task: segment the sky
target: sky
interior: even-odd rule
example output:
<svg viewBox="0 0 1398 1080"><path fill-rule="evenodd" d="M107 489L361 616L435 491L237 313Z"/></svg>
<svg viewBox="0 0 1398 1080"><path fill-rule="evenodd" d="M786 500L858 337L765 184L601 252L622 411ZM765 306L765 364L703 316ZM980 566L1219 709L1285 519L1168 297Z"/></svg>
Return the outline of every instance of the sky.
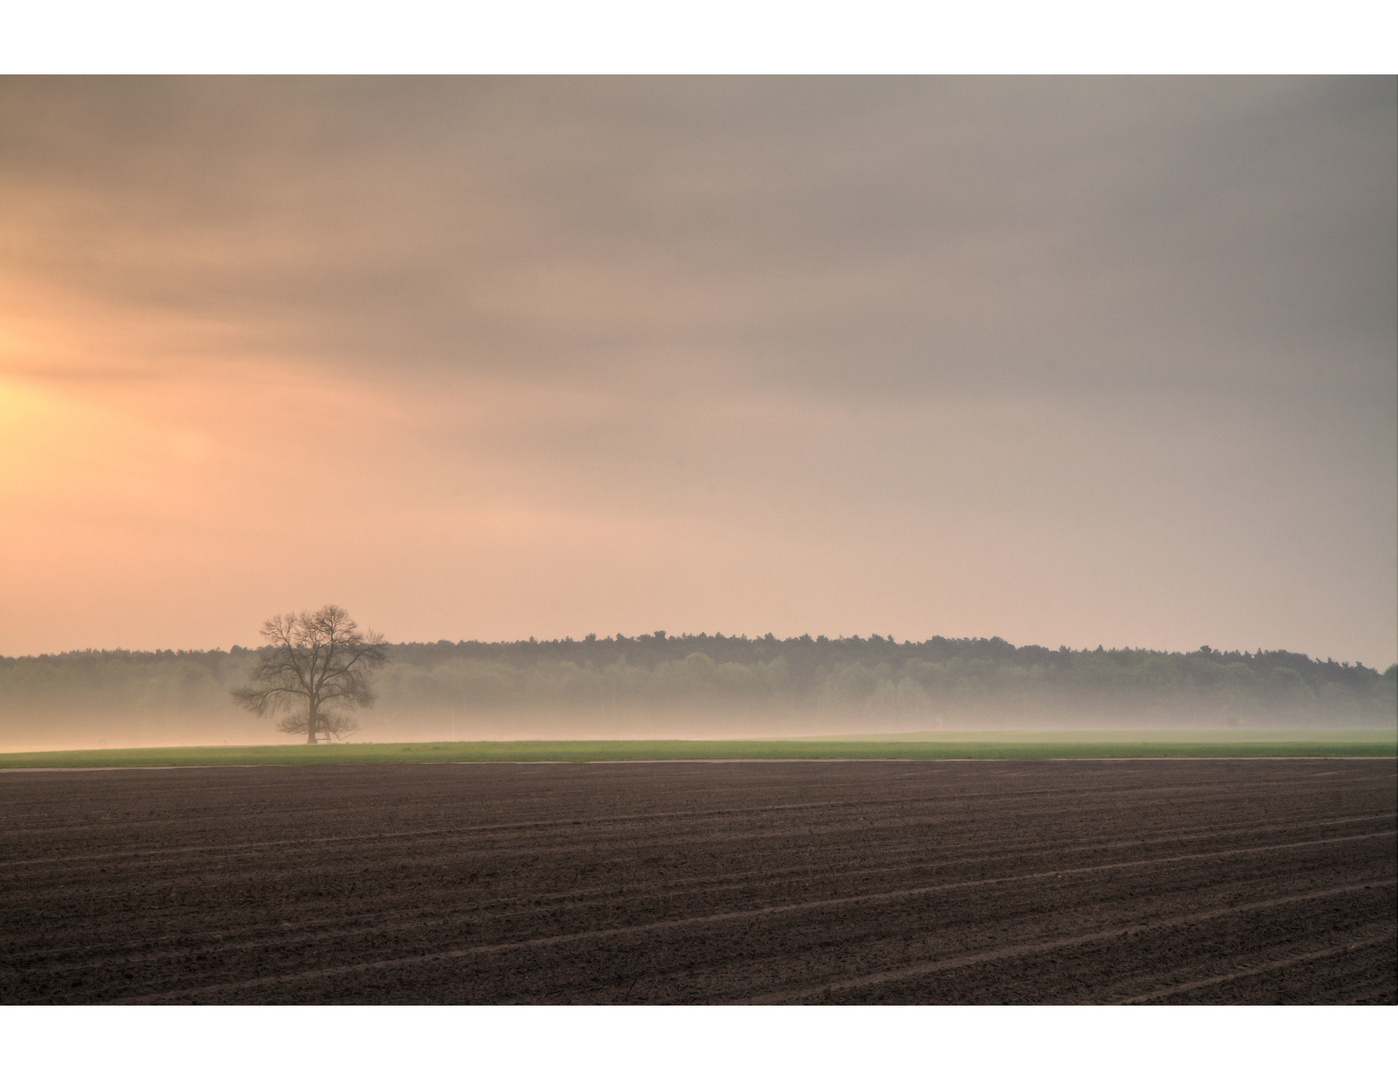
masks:
<svg viewBox="0 0 1398 1080"><path fill-rule="evenodd" d="M1385 668L1398 652L1398 78L876 77L32 78L0 77L0 654L253 645L270 614L337 603L391 640L484 639L683 632L984 637L1055 647L1287 649Z"/></svg>

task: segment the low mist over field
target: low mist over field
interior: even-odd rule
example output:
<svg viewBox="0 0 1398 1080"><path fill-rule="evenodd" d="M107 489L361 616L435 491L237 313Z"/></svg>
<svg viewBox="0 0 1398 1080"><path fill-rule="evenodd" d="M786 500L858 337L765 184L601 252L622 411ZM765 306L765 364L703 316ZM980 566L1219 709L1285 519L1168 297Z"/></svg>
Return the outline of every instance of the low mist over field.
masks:
<svg viewBox="0 0 1398 1080"><path fill-rule="evenodd" d="M716 738L1055 728L1394 728L1398 666L1386 671L1283 652L1223 653L1204 648L1188 654L1127 650L1078 651L1011 645L998 638L896 642L891 637L790 639L656 634L583 640L413 643L390 646L390 660L377 677L380 701L358 715L361 726L352 741L633 738ZM227 652L92 652L0 659L0 751L129 746L251 744L291 741L266 719L235 709L229 691L247 680L258 655L250 649Z"/></svg>

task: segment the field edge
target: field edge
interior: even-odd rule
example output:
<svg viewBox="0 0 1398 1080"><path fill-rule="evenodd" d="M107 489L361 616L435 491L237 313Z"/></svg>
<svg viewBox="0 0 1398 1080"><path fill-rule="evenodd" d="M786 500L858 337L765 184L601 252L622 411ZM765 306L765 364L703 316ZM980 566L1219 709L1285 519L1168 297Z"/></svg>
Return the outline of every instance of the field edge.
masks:
<svg viewBox="0 0 1398 1080"><path fill-rule="evenodd" d="M289 745L160 747L0 753L0 770L74 768L498 762L503 763L754 760L875 760L1233 758L1398 757L1398 738L1365 732L1337 733L1327 738L1128 738L1117 732L1108 737L1074 739L1024 738L1019 740L971 738L897 741L889 738L849 740L776 739L754 740L541 740L346 744L326 746Z"/></svg>

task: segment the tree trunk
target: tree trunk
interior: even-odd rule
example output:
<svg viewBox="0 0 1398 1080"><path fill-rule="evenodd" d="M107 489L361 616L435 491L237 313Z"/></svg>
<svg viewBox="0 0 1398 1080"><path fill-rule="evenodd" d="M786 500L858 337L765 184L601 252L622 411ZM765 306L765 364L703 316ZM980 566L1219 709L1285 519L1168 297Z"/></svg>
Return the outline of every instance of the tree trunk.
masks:
<svg viewBox="0 0 1398 1080"><path fill-rule="evenodd" d="M316 710L313 708L308 711L308 718L307 722L308 728L308 744L315 744L317 741L317 727L318 715Z"/></svg>

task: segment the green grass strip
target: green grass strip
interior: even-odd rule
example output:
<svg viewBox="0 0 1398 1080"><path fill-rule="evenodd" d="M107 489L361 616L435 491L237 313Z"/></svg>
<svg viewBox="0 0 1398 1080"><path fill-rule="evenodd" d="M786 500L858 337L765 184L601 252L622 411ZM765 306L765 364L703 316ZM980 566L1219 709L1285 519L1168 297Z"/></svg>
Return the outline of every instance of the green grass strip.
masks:
<svg viewBox="0 0 1398 1080"><path fill-rule="evenodd" d="M183 747L52 751L0 754L0 769L284 765L347 763L371 764L429 762L561 762L682 760L867 759L874 760L1108 758L1398 757L1398 738L1368 732L1369 738L1356 737L1226 741L1213 738L1186 740L1105 738L1071 741L1047 739L1017 741L943 738L915 741L825 740L631 740L446 742L380 744Z"/></svg>

